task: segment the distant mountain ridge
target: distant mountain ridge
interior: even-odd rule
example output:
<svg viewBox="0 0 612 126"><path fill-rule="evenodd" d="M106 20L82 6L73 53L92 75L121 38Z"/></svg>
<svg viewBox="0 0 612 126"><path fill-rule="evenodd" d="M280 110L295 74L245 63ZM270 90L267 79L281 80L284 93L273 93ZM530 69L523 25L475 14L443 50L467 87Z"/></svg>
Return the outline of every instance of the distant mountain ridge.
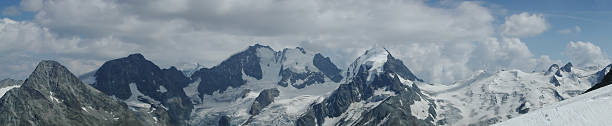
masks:
<svg viewBox="0 0 612 126"><path fill-rule="evenodd" d="M551 65L547 71L539 72L523 72L519 70L505 70L492 72L480 71L471 78L448 85L426 83L419 78L400 60L393 57L389 51L383 48L374 48L367 51L344 70L332 63L330 58L303 48L287 48L277 51L268 46L256 44L231 56L218 65L208 68L203 68L198 65L178 69L174 67L162 69L138 54L110 61L106 63L93 74L81 78L93 81L92 85L109 95L114 96L128 104L132 108L147 108L135 111L148 117L140 117L150 122L166 119L174 125L370 125L378 124L385 125L491 125L538 109L544 106L577 96L603 79L612 66L603 67L577 68L570 63L560 66L556 64ZM142 112L153 111L158 114L148 115Z"/></svg>

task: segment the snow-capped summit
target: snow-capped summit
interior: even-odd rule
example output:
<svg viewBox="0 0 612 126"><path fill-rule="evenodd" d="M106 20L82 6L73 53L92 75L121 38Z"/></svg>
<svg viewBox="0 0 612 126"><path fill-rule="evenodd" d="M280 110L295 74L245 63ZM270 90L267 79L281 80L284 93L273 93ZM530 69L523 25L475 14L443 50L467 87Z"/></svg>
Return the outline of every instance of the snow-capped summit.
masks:
<svg viewBox="0 0 612 126"><path fill-rule="evenodd" d="M376 47L366 51L366 52L355 60L349 67L347 73L347 78L345 79L349 80L353 78L359 71L362 67L371 73L379 73L383 71L382 68L384 64L387 60L387 58L389 55L388 51L386 49L378 47Z"/></svg>
<svg viewBox="0 0 612 126"><path fill-rule="evenodd" d="M332 63L330 58L323 55L300 47L292 48L287 48L277 51L268 46L256 44L242 51L235 54L214 67L200 69L191 76L191 83L184 89L195 105L193 116L192 125L218 125L214 122L222 120L233 125L291 125L304 110L312 103L337 88L339 83L343 78L341 71L336 65Z"/></svg>
<svg viewBox="0 0 612 126"><path fill-rule="evenodd" d="M435 106L432 100L427 96L422 93L416 83L421 83L419 79L412 74L404 64L400 60L393 58L389 51L382 48L375 48L369 50L363 55L356 59L354 63L349 67L347 78L333 93L323 100L311 105L308 111L297 120L295 125L301 126L324 125L435 125L434 120L436 116Z"/></svg>
<svg viewBox="0 0 612 126"><path fill-rule="evenodd" d="M397 74L401 77L406 80L417 81L423 81L418 78L405 66L401 60L395 59L387 49L380 47L375 47L368 50L362 55L355 60L349 67L347 71L346 79L347 81L351 80L362 70L368 71L368 73L372 73L368 77L368 81L376 74L384 73L382 71L391 71Z"/></svg>

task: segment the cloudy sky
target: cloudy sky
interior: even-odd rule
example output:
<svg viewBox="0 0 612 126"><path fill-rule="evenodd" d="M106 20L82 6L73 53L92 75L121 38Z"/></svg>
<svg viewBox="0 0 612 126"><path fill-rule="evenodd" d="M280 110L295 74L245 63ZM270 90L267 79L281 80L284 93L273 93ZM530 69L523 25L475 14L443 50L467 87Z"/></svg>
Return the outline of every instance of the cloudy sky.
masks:
<svg viewBox="0 0 612 126"><path fill-rule="evenodd" d="M510 1L392 0L224 0L220 1L204 0L1 0L0 8L0 78L24 79L34 68L38 61L46 59L58 60L78 75L94 70L105 61L126 56L131 53L141 52L149 59L163 67L188 63L199 63L208 67L213 66L231 55L257 43L271 46L277 50L299 46L330 56L338 66L345 67L368 48L380 46L389 48L396 58L400 58L419 76L429 82L448 83L468 77L476 70L520 69L527 72L544 70L553 63L562 64L571 61L577 66L600 66L609 64L612 27L612 2L605 0L574 0L570 1L548 0L535 1L527 0Z"/></svg>

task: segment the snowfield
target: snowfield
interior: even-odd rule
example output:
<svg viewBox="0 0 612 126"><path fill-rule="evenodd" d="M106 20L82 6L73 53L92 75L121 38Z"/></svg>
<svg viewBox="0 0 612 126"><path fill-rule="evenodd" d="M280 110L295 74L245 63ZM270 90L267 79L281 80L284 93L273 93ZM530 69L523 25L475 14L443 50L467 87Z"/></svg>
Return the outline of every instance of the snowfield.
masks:
<svg viewBox="0 0 612 126"><path fill-rule="evenodd" d="M612 86L607 86L602 88L601 88L585 94L577 96L567 100L549 105L543 108L495 125L499 126L576 126L580 125L589 126L603 126L612 124L612 109L609 108L612 106Z"/></svg>
<svg viewBox="0 0 612 126"><path fill-rule="evenodd" d="M435 84L417 83L424 93L435 99L437 105L439 106L436 111L438 115L437 121L445 125L490 125L514 118L523 114L531 112L560 101L577 96L584 91L599 81L598 78L603 77L601 71L607 73L610 67L584 68L566 67L572 70L561 70L558 68L554 68L548 72L523 72L519 70L504 70L493 73L482 71L476 73L469 79L460 81L451 85Z"/></svg>

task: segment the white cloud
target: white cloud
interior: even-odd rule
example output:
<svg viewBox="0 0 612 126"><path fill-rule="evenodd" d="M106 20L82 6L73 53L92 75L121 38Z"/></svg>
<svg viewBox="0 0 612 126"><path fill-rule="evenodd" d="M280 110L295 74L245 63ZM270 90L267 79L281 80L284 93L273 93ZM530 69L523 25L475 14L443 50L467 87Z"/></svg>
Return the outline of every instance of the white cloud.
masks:
<svg viewBox="0 0 612 126"><path fill-rule="evenodd" d="M608 56L601 50L599 46L593 44L593 43L589 42L575 41L577 42L571 41L573 42L568 43L566 47L565 56L567 56L572 63L578 66L602 66L610 64L610 60Z"/></svg>
<svg viewBox="0 0 612 126"><path fill-rule="evenodd" d="M504 24L501 25L500 31L503 36L514 37L523 37L537 35L547 30L549 26L549 25L546 20L542 14L530 14L526 12L521 12L523 13L512 15L506 18Z"/></svg>
<svg viewBox="0 0 612 126"><path fill-rule="evenodd" d="M468 2L448 1L437 4L418 0L397 1L393 0L367 0L363 1L343 0L332 1L322 0L227 0L223 1L201 0L158 0L148 1L132 0L128 1L114 0L26 0L21 2L21 9L36 12L35 20L10 23L0 23L0 46L13 48L0 48L0 52L9 52L10 55L0 56L0 61L11 61L0 65L12 68L7 73L24 72L15 75L25 76L40 59L56 59L65 64L74 71L81 73L92 70L107 60L126 56L130 53L140 52L157 64L166 67L186 62L198 62L207 66L215 65L231 55L255 43L267 44L276 49L299 46L319 51L343 68L375 43L387 47L420 77L431 82L450 82L470 76L471 71L482 69L497 70L501 66L525 70L538 69L538 65L555 61L545 56L535 57L520 39L513 37L496 38L494 18L490 10L478 2ZM523 13L507 17L503 28L511 29L504 35L517 34L524 37L525 32L516 28L531 27L530 21L545 21L541 15ZM0 72L0 78L14 76ZM536 34L542 31L536 33L532 28L526 34Z"/></svg>
<svg viewBox="0 0 612 126"><path fill-rule="evenodd" d="M431 82L446 83L450 83L456 80L464 79L471 76L474 71L479 70L485 70L489 72L493 72L504 69L517 69L528 72L535 71L541 71L547 69L551 64L560 63L560 61L551 59L547 55L539 56L534 56L523 41L517 38L490 38L485 41L473 43L415 43L403 46L398 46L394 45L390 46L392 53L402 54L399 58L403 59L408 67L416 73L423 79Z"/></svg>
<svg viewBox="0 0 612 126"><path fill-rule="evenodd" d="M0 53L4 55L0 55L0 69L4 70L0 75L2 77L8 77L22 79L31 72L38 61L46 59L58 60L66 65L77 74L91 70L95 65L95 61L98 64L105 60L115 57L119 57L128 53L127 51L136 49L137 45L121 42L115 39L111 36L97 39L82 39L77 37L65 38L59 38L53 33L46 28L42 27L37 24L25 21L16 21L5 18L0 21ZM90 65L86 67L83 66Z"/></svg>

